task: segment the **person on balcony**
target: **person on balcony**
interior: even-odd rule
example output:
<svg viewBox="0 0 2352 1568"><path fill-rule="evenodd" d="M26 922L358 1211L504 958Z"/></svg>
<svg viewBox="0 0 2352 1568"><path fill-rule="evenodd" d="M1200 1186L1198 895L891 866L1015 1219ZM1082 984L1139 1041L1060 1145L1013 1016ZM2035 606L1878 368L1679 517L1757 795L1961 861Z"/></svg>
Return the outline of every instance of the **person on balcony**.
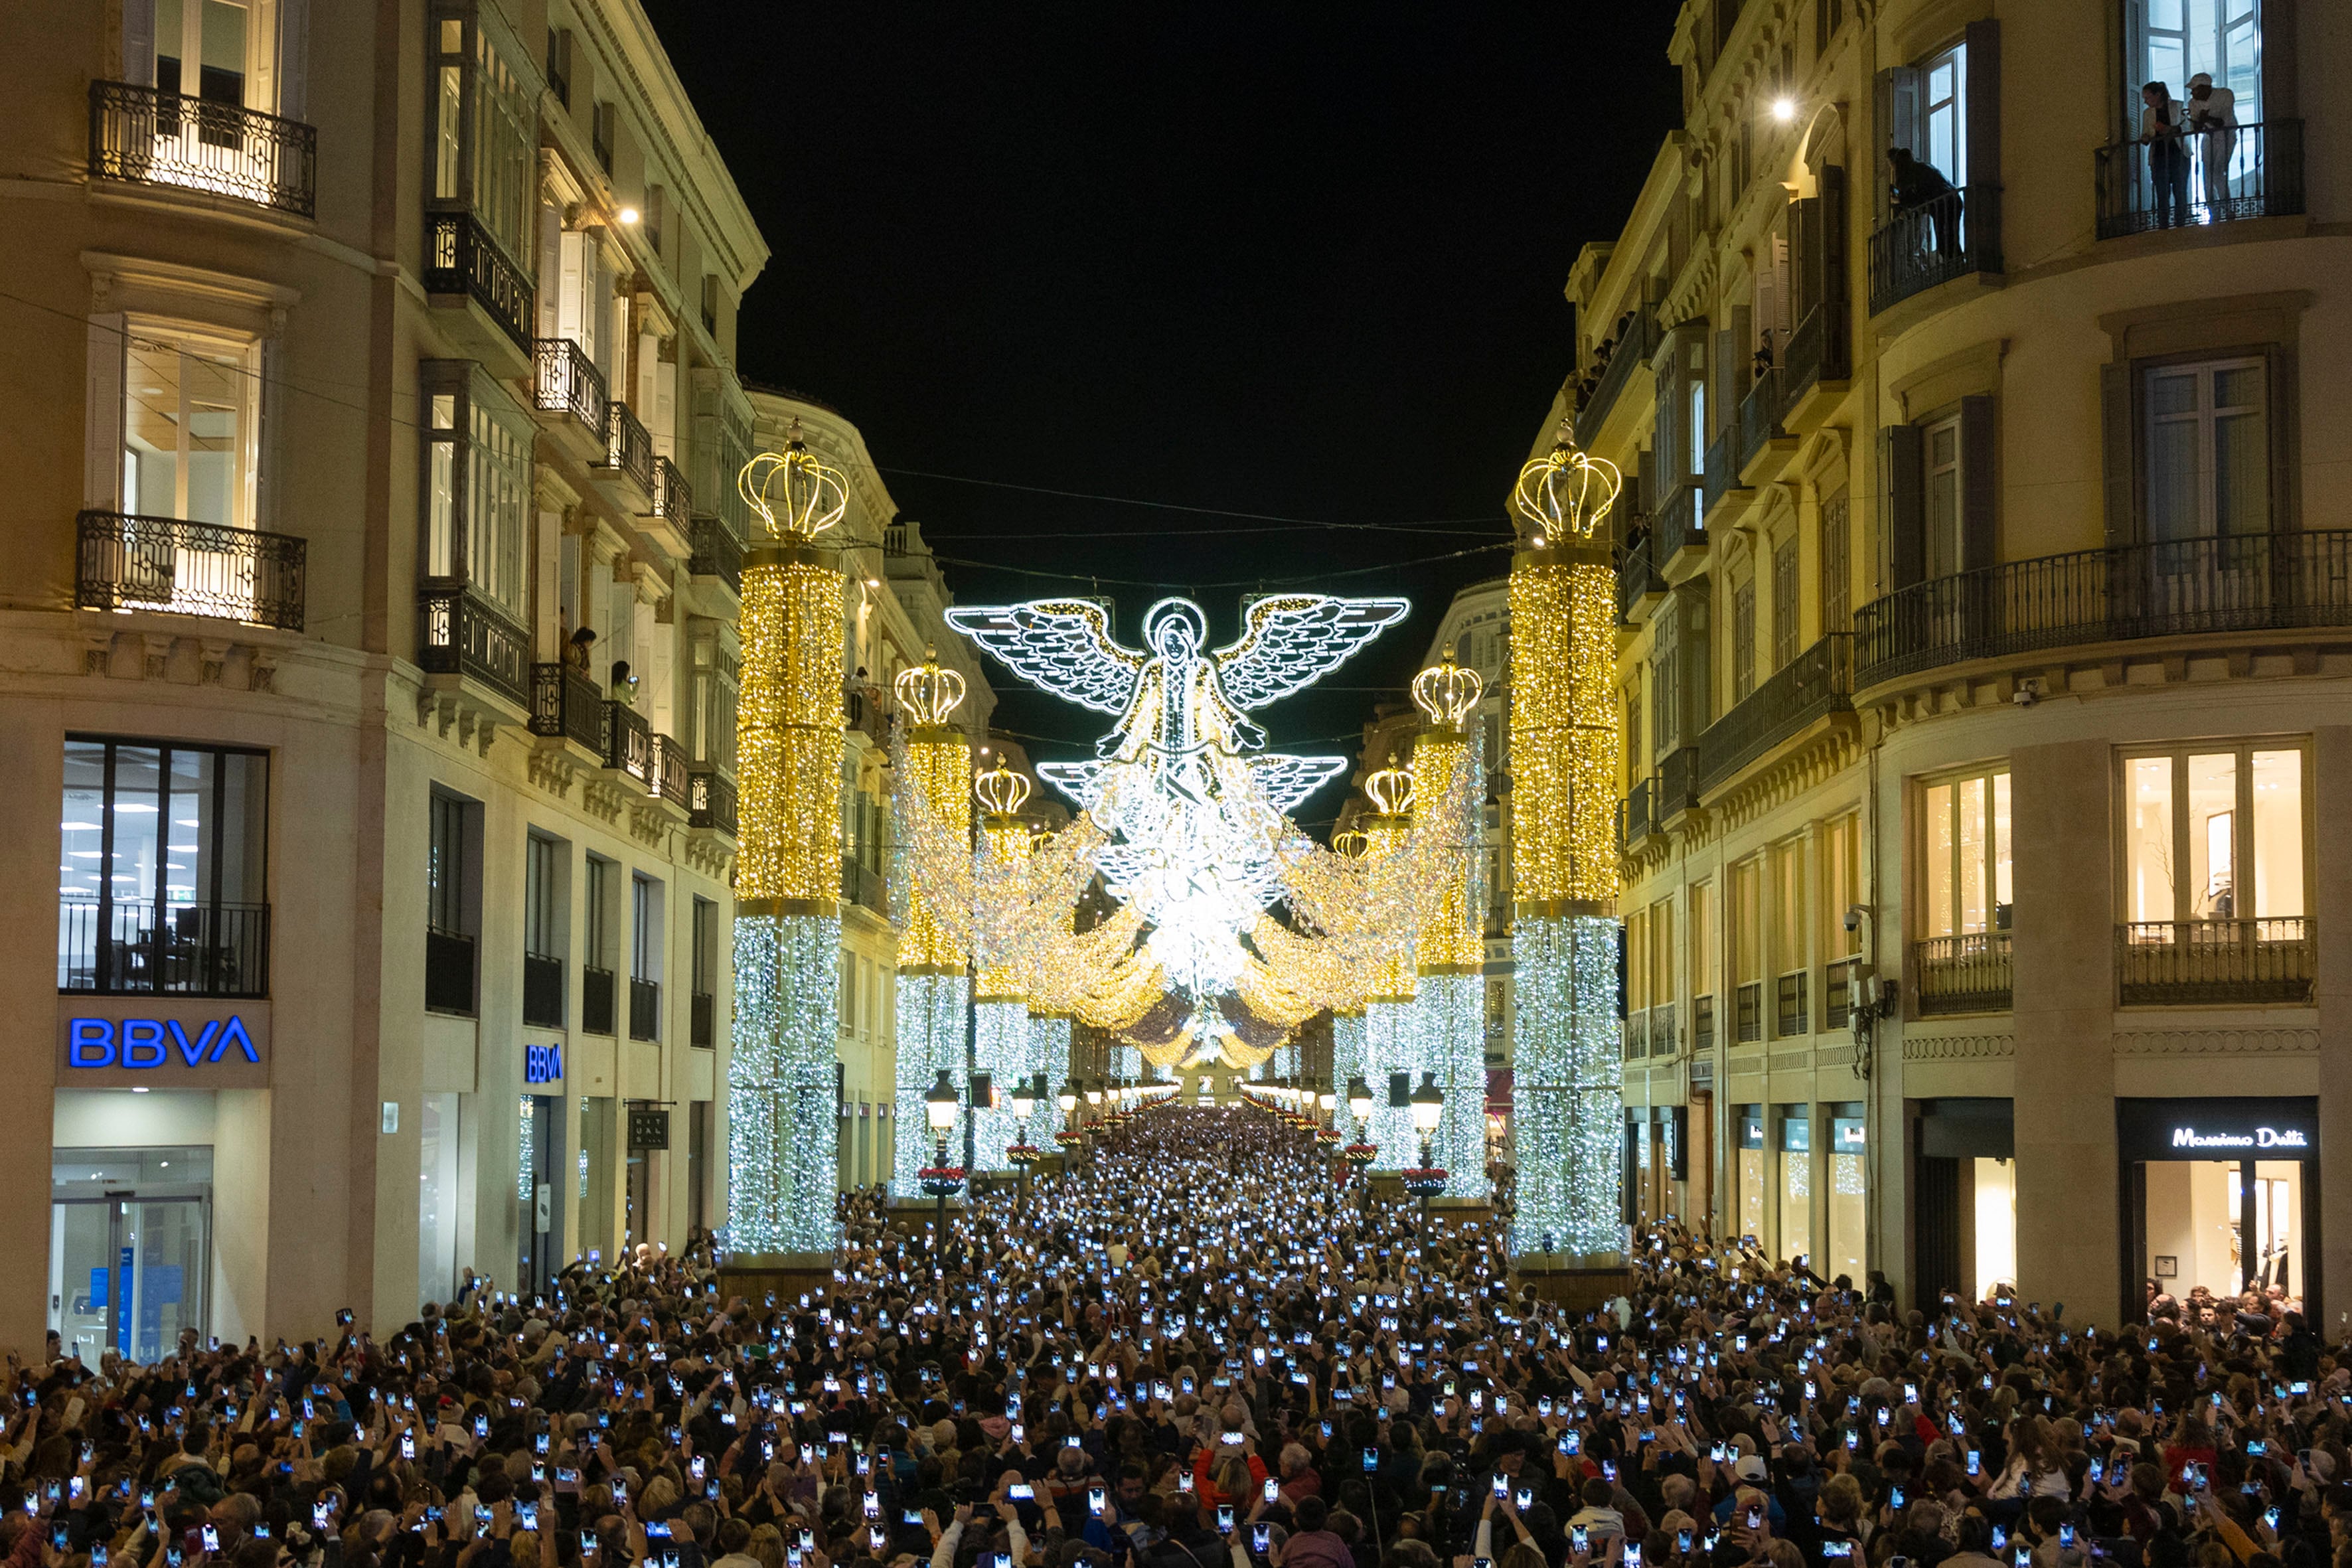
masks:
<svg viewBox="0 0 2352 1568"><path fill-rule="evenodd" d="M589 672L591 666L591 650L598 634L591 628L583 626L571 633L564 648L565 663L583 676Z"/></svg>
<svg viewBox="0 0 2352 1568"><path fill-rule="evenodd" d="M2216 87L2210 73L2199 72L2188 80L2188 129L2199 138L2199 150L2202 162L2202 198L2210 209L2229 201L2233 195L2230 170L2237 138L2238 127L2232 90Z"/></svg>
<svg viewBox="0 0 2352 1568"><path fill-rule="evenodd" d="M1897 218L1916 214L1924 215L1915 220L1928 230L1931 247L1939 258L1953 258L1960 254L1961 200L1949 180L1931 164L1916 157L1907 148L1889 149L1890 200Z"/></svg>
<svg viewBox="0 0 2352 1568"><path fill-rule="evenodd" d="M2168 83L2157 79L2144 85L2139 142L2148 148L2148 172L2154 190L2154 226L2160 228L2180 226L2188 221L2188 150L2183 141L2184 122L2183 105L2170 98Z"/></svg>
<svg viewBox="0 0 2352 1568"><path fill-rule="evenodd" d="M617 660L612 665L608 695L611 700L634 707L638 683L627 660Z"/></svg>

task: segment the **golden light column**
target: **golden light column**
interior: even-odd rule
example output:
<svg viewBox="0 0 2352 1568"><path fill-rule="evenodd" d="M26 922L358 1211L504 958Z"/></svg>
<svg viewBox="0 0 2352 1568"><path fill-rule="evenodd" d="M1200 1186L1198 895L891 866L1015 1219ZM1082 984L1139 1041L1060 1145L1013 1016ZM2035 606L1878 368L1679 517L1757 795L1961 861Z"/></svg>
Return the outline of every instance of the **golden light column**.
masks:
<svg viewBox="0 0 2352 1568"><path fill-rule="evenodd" d="M779 1290L829 1279L838 1237L834 1207L837 1139L835 1069L838 1028L840 784L844 753L844 578L815 542L846 510L844 479L808 452L796 421L785 451L756 456L739 475L739 487L761 529L743 560L740 626L743 659L739 713L740 822L734 937L735 1014L728 1073L730 1131L729 1271L749 1285L766 1276Z"/></svg>
<svg viewBox="0 0 2352 1568"><path fill-rule="evenodd" d="M930 1207L917 1173L937 1157L923 1098L944 1068L960 1089L966 1081L971 980L967 952L923 894L921 879L908 868L896 873L907 891L907 910L898 942L896 976L895 1163L890 1184L893 1199ZM968 693L963 675L939 663L935 648L928 650L925 664L900 672L895 683L896 699L908 722L906 767L893 795L896 812L921 813L944 825L952 843L969 845L971 821L970 741L949 721ZM900 843L914 842L914 832L901 830Z"/></svg>
<svg viewBox="0 0 2352 1568"><path fill-rule="evenodd" d="M1565 422L1553 449L1523 468L1514 498L1519 538L1510 576L1511 745L1514 902L1514 1136L1517 1152L1517 1210L1510 1245L1517 1268L1547 1289L1573 1296L1608 1289L1623 1265L1621 1210L1622 1094L1616 994L1618 864L1613 779L1621 742L1613 693L1613 576L1606 538L1599 532L1621 486L1617 468L1575 448Z"/></svg>
<svg viewBox="0 0 2352 1568"><path fill-rule="evenodd" d="M1433 1071L1446 1100L1432 1146L1433 1159L1449 1173L1444 1196L1453 1200L1482 1200L1489 1194L1485 1170L1484 940L1479 918L1484 900L1475 897L1482 863L1477 837L1485 808L1480 763L1464 721L1478 700L1484 685L1475 671L1454 664L1450 649L1440 664L1421 670L1411 686L1412 698L1425 718L1412 755L1413 795L1425 805L1445 799L1457 782L1469 794L1466 815L1459 820L1466 841L1442 847L1451 871L1432 886L1426 905L1418 914L1416 984L1411 1030L1413 1081ZM1451 819L1424 810L1424 825Z"/></svg>
<svg viewBox="0 0 2352 1568"><path fill-rule="evenodd" d="M1335 1098L1332 1123L1349 1145L1369 1139L1367 1125L1357 1121L1347 1094L1352 1079L1364 1076L1369 1086L1369 1067L1366 1055L1367 1022L1363 1005L1334 1006L1332 1017L1331 1086ZM1362 860L1369 848L1368 836L1355 828L1334 833L1329 845L1334 852L1351 860ZM1381 1097L1385 1098L1385 1084L1381 1085Z"/></svg>
<svg viewBox="0 0 2352 1568"><path fill-rule="evenodd" d="M1019 1128L1009 1104L1014 1079L1031 1074L1029 1016L1018 952L990 951L974 931L976 977L973 996L973 1070L992 1075L992 1105L972 1110L972 1169L997 1172L1013 1169L1005 1151L1018 1140ZM971 792L982 808L981 833L984 856L991 868L1006 872L1027 862L1033 847L1029 825L1019 814L1032 790L1026 778L1001 763L974 778Z"/></svg>
<svg viewBox="0 0 2352 1568"><path fill-rule="evenodd" d="M1392 1104L1392 1075L1406 1073L1408 1088L1418 1084L1414 1041L1414 1002L1417 983L1416 952L1409 939L1393 955L1377 963L1364 1008L1363 1069L1374 1103L1361 1136L1380 1147L1369 1168L1379 1173L1397 1172L1417 1164L1420 1152L1408 1106ZM1375 809L1360 822L1365 843L1362 858L1374 883L1407 875L1402 857L1413 828L1414 786L1411 773L1391 764L1368 776L1362 792Z"/></svg>

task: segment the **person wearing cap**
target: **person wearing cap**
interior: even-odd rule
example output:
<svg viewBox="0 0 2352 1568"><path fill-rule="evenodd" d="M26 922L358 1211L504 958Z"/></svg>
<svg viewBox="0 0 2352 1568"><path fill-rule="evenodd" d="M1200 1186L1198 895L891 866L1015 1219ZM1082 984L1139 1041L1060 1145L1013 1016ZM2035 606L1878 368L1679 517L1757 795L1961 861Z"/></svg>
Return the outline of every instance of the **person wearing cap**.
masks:
<svg viewBox="0 0 2352 1568"><path fill-rule="evenodd" d="M2227 203L2232 195L2230 167L2237 138L2238 125L2233 90L2215 86L2210 73L2200 71L2188 79L2188 127L2201 159L2203 199L2211 207Z"/></svg>
<svg viewBox="0 0 2352 1568"><path fill-rule="evenodd" d="M1751 1490L1760 1498L1770 1528L1775 1535L1784 1533L1786 1526L1786 1513L1773 1491L1769 1468L1762 1455L1744 1451L1731 1466L1737 1488L1717 1502L1713 1511L1718 1525L1727 1525L1734 1521L1735 1506L1740 1503L1739 1492Z"/></svg>

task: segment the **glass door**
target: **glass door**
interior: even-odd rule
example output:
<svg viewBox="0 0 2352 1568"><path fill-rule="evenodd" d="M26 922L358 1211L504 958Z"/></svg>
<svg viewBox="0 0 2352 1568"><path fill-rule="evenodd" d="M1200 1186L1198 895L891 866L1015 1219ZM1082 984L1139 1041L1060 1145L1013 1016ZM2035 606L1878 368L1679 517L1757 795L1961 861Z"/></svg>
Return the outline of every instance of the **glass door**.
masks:
<svg viewBox="0 0 2352 1568"><path fill-rule="evenodd" d="M99 1197L61 1199L53 1203L51 1321L68 1353L79 1354L91 1364L107 1350L148 1365L178 1352L184 1333L204 1337L206 1320L205 1297L209 1269L209 1200L200 1196L150 1196L132 1191L110 1191Z"/></svg>

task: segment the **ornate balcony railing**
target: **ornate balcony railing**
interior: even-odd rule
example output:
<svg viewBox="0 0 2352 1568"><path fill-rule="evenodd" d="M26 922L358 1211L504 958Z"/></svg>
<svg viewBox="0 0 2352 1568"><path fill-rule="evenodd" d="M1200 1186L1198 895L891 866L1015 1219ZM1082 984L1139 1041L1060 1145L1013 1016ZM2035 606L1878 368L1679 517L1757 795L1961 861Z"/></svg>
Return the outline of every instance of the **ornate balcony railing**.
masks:
<svg viewBox="0 0 2352 1568"><path fill-rule="evenodd" d="M317 130L311 125L235 105L123 82L95 80L89 83L88 173L96 178L192 190L232 197L293 216L311 218L315 211Z"/></svg>
<svg viewBox="0 0 2352 1568"><path fill-rule="evenodd" d="M1630 623L1633 610L1648 597L1664 594L1665 586L1653 561L1651 538L1646 522L1637 518L1626 536L1632 540L1621 552L1617 565L1616 603L1619 623Z"/></svg>
<svg viewBox="0 0 2352 1568"><path fill-rule="evenodd" d="M610 699L604 703L604 719L600 751L606 769L625 773L651 794L656 788L653 736L646 718L625 702Z"/></svg>
<svg viewBox="0 0 2352 1568"><path fill-rule="evenodd" d="M1652 518L1653 560L1662 572L1668 568L1684 548L1706 549L1707 538L1705 522L1706 499L1699 482L1686 479L1667 492L1663 504Z"/></svg>
<svg viewBox="0 0 2352 1568"><path fill-rule="evenodd" d="M888 911L886 879L882 872L860 862L853 857L844 856L841 861L840 896L844 903L854 903L887 918Z"/></svg>
<svg viewBox="0 0 2352 1568"><path fill-rule="evenodd" d="M1739 405L1737 426L1738 447L1733 474L1742 473L1772 438L1781 436L1780 415L1784 405L1782 370L1777 366L1763 369Z"/></svg>
<svg viewBox="0 0 2352 1568"><path fill-rule="evenodd" d="M848 731L863 734L879 747L888 744L890 714L881 689L854 679L845 684L844 698L845 724Z"/></svg>
<svg viewBox="0 0 2352 1568"><path fill-rule="evenodd" d="M688 770L689 826L720 832L732 838L737 836L738 796L735 784L713 767L698 766Z"/></svg>
<svg viewBox="0 0 2352 1568"><path fill-rule="evenodd" d="M567 338L536 340L536 406L540 411L568 416L601 442L604 437L607 399L605 380L583 346Z"/></svg>
<svg viewBox="0 0 2352 1568"><path fill-rule="evenodd" d="M1857 609L1854 616L1856 676L1864 688L1928 668L2054 647L2149 637L2352 625L2352 531L2223 535L2077 552L2010 563L1913 584Z"/></svg>
<svg viewBox="0 0 2352 1568"><path fill-rule="evenodd" d="M1949 1014L2005 1011L2011 1007L2012 984L2011 932L1995 931L1958 934L1919 940L1913 944L1913 965L1917 1010L1924 1016Z"/></svg>
<svg viewBox="0 0 2352 1568"><path fill-rule="evenodd" d="M1825 1031L1849 1028L1854 1001L1858 959L1849 958L1828 962L1824 967L1823 1007L1822 1026Z"/></svg>
<svg viewBox="0 0 2352 1568"><path fill-rule="evenodd" d="M1738 985L1735 994L1735 1043L1746 1044L1759 1041L1763 1038L1763 987L1761 982L1749 982Z"/></svg>
<svg viewBox="0 0 2352 1568"><path fill-rule="evenodd" d="M1972 273L2000 273L2002 269L2000 241L2000 190L1996 186L1971 184L1895 214L1870 238L1871 311L1874 315L1924 290Z"/></svg>
<svg viewBox="0 0 2352 1568"><path fill-rule="evenodd" d="M420 624L418 665L429 674L458 674L479 681L527 710L531 699L528 633L464 587L427 586L419 590Z"/></svg>
<svg viewBox="0 0 2352 1568"><path fill-rule="evenodd" d="M1631 787L1622 803L1621 847L1629 848L1649 836L1655 826L1651 808L1652 780L1644 777Z"/></svg>
<svg viewBox="0 0 2352 1568"><path fill-rule="evenodd" d="M655 489L655 454L650 433L625 404L614 401L608 403L606 417L606 451L604 460L598 467L620 473L635 481L646 495L651 496Z"/></svg>
<svg viewBox="0 0 2352 1568"><path fill-rule="evenodd" d="M1727 425L1709 444L1705 454L1701 501L1702 515L1711 514L1718 501L1739 483L1738 467L1735 459L1734 444L1737 438L1735 426Z"/></svg>
<svg viewBox="0 0 2352 1568"><path fill-rule="evenodd" d="M1680 1047L1675 1007L1671 1003L1653 1006L1649 1011L1649 1040L1650 1055L1654 1058L1671 1058L1678 1054Z"/></svg>
<svg viewBox="0 0 2352 1568"><path fill-rule="evenodd" d="M1597 384L1581 410L1575 414L1575 433L1579 444L1589 447L1635 371L1646 363L1661 343L1661 330L1654 314L1646 307L1639 310L1623 340L1616 344Z"/></svg>
<svg viewBox="0 0 2352 1568"><path fill-rule="evenodd" d="M2097 237L2103 239L2169 227L2200 226L2254 217L2299 215L2305 211L2303 121L2288 119L2188 134L2160 154L2156 147L2133 142L2099 148L2095 153Z"/></svg>
<svg viewBox="0 0 2352 1568"><path fill-rule="evenodd" d="M1781 385L1781 418L1810 391L1822 383L1844 381L1852 374L1847 309L1843 303L1824 303L1814 305L1796 325L1785 351Z"/></svg>
<svg viewBox="0 0 2352 1568"><path fill-rule="evenodd" d="M1698 741L1697 780L1700 790L1712 790L1750 763L1823 715L1850 710L1853 687L1850 636L1835 632L1820 639L1773 674L1703 732Z"/></svg>
<svg viewBox="0 0 2352 1568"><path fill-rule="evenodd" d="M299 538L173 519L86 510L78 515L77 605L88 609L151 611L212 617L300 632L304 624L307 542Z"/></svg>
<svg viewBox="0 0 2352 1568"><path fill-rule="evenodd" d="M230 998L268 995L270 906L266 903L183 903L118 900L103 905L99 899L66 896L59 902L58 990L63 993L189 995Z"/></svg>
<svg viewBox="0 0 2352 1568"><path fill-rule="evenodd" d="M508 258L471 213L428 212L426 254L423 282L428 294L463 294L473 298L526 355L533 353L533 289L527 272Z"/></svg>
<svg viewBox="0 0 2352 1568"><path fill-rule="evenodd" d="M1628 1014L1622 1025L1622 1055L1627 1060L1645 1058L1649 1053L1647 1013L1641 1010L1633 1010Z"/></svg>
<svg viewBox="0 0 2352 1568"><path fill-rule="evenodd" d="M1710 1053L1716 1045L1716 1007L1714 995L1706 993L1693 999L1692 1047L1695 1054Z"/></svg>
<svg viewBox="0 0 2352 1568"><path fill-rule="evenodd" d="M685 748L665 733L654 737L654 780L656 793L664 799L682 810L691 812L691 796L688 760Z"/></svg>
<svg viewBox="0 0 2352 1568"><path fill-rule="evenodd" d="M2117 926L2118 996L2124 1005L2308 1003L2315 976L2315 922L2309 918L2273 918L2131 922Z"/></svg>
<svg viewBox="0 0 2352 1568"><path fill-rule="evenodd" d="M604 747L603 696L594 681L590 676L564 663L540 663L532 666L532 696L530 729L534 735L566 738L600 755Z"/></svg>
<svg viewBox="0 0 2352 1568"><path fill-rule="evenodd" d="M691 575L718 578L740 596L742 546L722 519L708 513L693 517L690 533L691 552L689 569Z"/></svg>
<svg viewBox="0 0 2352 1568"><path fill-rule="evenodd" d="M690 532L692 491L688 482L667 457L655 458L652 502L655 514L661 516L682 532Z"/></svg>
<svg viewBox="0 0 2352 1568"><path fill-rule="evenodd" d="M1660 825L1697 805L1696 773L1697 748L1685 745L1670 752L1659 760L1654 778L1653 810Z"/></svg>

